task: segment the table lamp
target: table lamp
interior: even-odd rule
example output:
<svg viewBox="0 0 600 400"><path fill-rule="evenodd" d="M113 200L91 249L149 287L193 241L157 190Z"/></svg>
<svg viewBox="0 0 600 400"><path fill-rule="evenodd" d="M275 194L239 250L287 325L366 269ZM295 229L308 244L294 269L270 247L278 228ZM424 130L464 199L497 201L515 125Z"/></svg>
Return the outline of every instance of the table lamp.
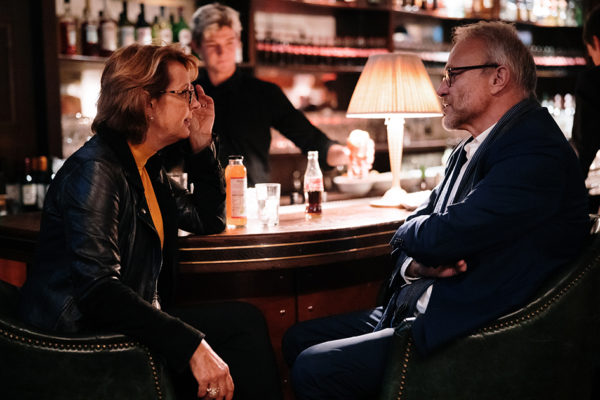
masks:
<svg viewBox="0 0 600 400"><path fill-rule="evenodd" d="M347 118L384 118L387 129L388 148L392 175L392 186L381 198L374 201L370 205L382 207L397 207L403 204L402 198L407 194L400 186L400 177L405 118L417 118L438 117L443 116L440 103L429 76L420 58L416 55L404 53L375 54L369 57L355 88L347 112Z"/></svg>

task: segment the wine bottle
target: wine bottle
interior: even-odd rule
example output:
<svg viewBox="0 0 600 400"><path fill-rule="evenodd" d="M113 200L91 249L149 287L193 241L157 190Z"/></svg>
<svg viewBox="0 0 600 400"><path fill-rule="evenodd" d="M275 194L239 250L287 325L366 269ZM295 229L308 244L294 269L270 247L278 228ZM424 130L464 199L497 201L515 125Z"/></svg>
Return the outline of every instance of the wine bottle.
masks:
<svg viewBox="0 0 600 400"><path fill-rule="evenodd" d="M104 9L100 11L99 38L99 52L101 56L108 56L117 49L117 23L112 17L109 9L107 5L107 0L104 0Z"/></svg>
<svg viewBox="0 0 600 400"><path fill-rule="evenodd" d="M152 43L152 33L151 26L147 22L145 18L145 7L144 3L140 3L140 12L138 16L137 22L135 26L136 39L137 43L144 45L148 45Z"/></svg>
<svg viewBox="0 0 600 400"><path fill-rule="evenodd" d="M123 1L123 9L120 15L118 26L118 43L119 47L123 47L135 43L135 29L134 25L130 22L128 18L127 1Z"/></svg>
<svg viewBox="0 0 600 400"><path fill-rule="evenodd" d="M90 4L90 0L86 0L83 15L83 19L81 25L81 34L82 54L88 56L99 56L98 30L98 23L92 15Z"/></svg>
<svg viewBox="0 0 600 400"><path fill-rule="evenodd" d="M51 175L48 163L48 160L46 156L41 156L37 158L37 173L34 182L36 189L36 194L37 208L41 210L43 207L46 193L50 183L50 177Z"/></svg>
<svg viewBox="0 0 600 400"><path fill-rule="evenodd" d="M34 168L34 159L29 157L25 157L24 162L24 166L23 175L21 181L21 195L22 211L37 211L37 191L36 186L34 180L34 175L35 169L38 169L36 164Z"/></svg>
<svg viewBox="0 0 600 400"><path fill-rule="evenodd" d="M64 13L59 20L60 53L62 54L73 55L77 53L77 41L76 24L75 19L71 13L71 9L70 0L64 0Z"/></svg>
<svg viewBox="0 0 600 400"><path fill-rule="evenodd" d="M160 9L159 26L159 31L158 35L159 43L163 45L167 44L171 44L173 41L173 34L171 25L165 16L165 7L161 5Z"/></svg>
<svg viewBox="0 0 600 400"><path fill-rule="evenodd" d="M160 28L159 23L159 19L158 15L155 15L154 19L151 25L151 32L153 43L157 43L159 40L159 34Z"/></svg>
<svg viewBox="0 0 600 400"><path fill-rule="evenodd" d="M175 25L176 25L174 13L173 15L172 11L169 15L169 22L171 26L172 32L173 42L178 42L177 36L175 30L176 29Z"/></svg>
<svg viewBox="0 0 600 400"><path fill-rule="evenodd" d="M183 8L179 6L178 11L179 19L177 23L173 25L173 39L178 42L179 42L181 47L186 54L191 54L191 48L192 34L190 29L183 17Z"/></svg>

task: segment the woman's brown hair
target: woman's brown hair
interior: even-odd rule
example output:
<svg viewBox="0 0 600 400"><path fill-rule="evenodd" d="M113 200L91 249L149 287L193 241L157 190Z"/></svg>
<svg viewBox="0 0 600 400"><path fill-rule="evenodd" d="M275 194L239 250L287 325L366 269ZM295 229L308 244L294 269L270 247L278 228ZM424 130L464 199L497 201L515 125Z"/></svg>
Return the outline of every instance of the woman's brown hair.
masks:
<svg viewBox="0 0 600 400"><path fill-rule="evenodd" d="M192 75L193 80L197 75L198 61L194 56L185 54L178 45L163 46L134 44L117 50L107 61L101 79L101 88L97 106L97 114L92 125L92 131L96 132L101 125L120 131L126 132L128 140L135 144L140 143L144 140L148 124L145 112L147 103L150 99L159 97L161 91L166 89L169 84L168 62L180 62Z"/></svg>

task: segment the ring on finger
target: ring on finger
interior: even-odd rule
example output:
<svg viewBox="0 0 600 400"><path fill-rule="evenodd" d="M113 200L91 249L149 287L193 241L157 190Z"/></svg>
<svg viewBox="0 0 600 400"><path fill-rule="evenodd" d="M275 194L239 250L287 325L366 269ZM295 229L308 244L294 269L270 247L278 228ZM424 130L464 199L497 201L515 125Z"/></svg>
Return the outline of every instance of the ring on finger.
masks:
<svg viewBox="0 0 600 400"><path fill-rule="evenodd" d="M220 391L218 387L212 388L214 387L208 387L207 390L207 394L211 397L215 399L219 392Z"/></svg>

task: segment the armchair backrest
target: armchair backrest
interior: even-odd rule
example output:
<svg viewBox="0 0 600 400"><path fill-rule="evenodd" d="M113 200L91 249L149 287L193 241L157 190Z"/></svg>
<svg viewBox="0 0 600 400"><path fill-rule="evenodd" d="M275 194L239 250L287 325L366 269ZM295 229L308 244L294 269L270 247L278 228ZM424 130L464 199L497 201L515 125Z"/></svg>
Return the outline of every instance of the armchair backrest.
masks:
<svg viewBox="0 0 600 400"><path fill-rule="evenodd" d="M126 336L117 334L77 335L62 335L37 330L18 321L16 313L19 299L19 289L0 280L0 397L8 399L84 399L89 400L174 399L173 387L163 366L151 353L148 349Z"/></svg>

